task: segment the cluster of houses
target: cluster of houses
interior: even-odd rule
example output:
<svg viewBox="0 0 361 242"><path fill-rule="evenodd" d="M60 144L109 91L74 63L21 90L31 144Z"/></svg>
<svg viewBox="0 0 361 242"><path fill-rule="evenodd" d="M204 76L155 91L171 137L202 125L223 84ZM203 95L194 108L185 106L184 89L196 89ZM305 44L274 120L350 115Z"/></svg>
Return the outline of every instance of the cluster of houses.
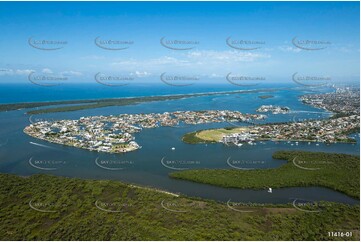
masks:
<svg viewBox="0 0 361 242"><path fill-rule="evenodd" d="M277 106L271 105L263 105L256 110L258 112L271 112L273 114L285 114L290 112L290 108L288 107Z"/></svg>
<svg viewBox="0 0 361 242"><path fill-rule="evenodd" d="M332 119L300 122L292 122L284 124L276 124L253 126L248 128L241 132L224 136L221 141L226 144L232 143L238 145L245 142L251 142L257 140L292 141L324 142L328 143L347 142L354 142L354 140L348 137L349 132L359 127L360 119L359 115L353 115L349 116Z"/></svg>
<svg viewBox="0 0 361 242"><path fill-rule="evenodd" d="M347 114L351 115L353 114L360 115L360 92L359 88L352 88L346 87L344 88L337 88L335 92L330 93L318 94L311 94L300 96L300 100L305 103L316 107L328 110L333 112Z"/></svg>
<svg viewBox="0 0 361 242"><path fill-rule="evenodd" d="M221 141L226 144L233 144L240 145L245 142L251 142L257 140L292 141L325 142L325 143L348 142L356 142L353 138L348 137L349 133L359 129L360 119L360 88L341 87L343 88L337 88L335 92L319 94L310 94L301 96L300 100L307 104L333 112L341 114L338 118L332 118L328 119L299 122L292 122L279 124L259 125L249 127L240 133L229 134L224 136ZM286 113L290 111L289 107L284 107L268 105L262 105L256 112Z"/></svg>
<svg viewBox="0 0 361 242"><path fill-rule="evenodd" d="M102 116L82 117L78 120L41 121L30 125L24 129L24 132L31 136L51 142L100 152L119 153L133 151L142 147L136 142L133 133L139 132L146 128L153 128L161 126L176 126L181 122L188 124L199 124L216 122L235 121L241 122L256 119L263 119L264 115L250 114L243 114L237 111L221 110L208 110L204 111L183 111L143 114L122 114L118 116Z"/></svg>

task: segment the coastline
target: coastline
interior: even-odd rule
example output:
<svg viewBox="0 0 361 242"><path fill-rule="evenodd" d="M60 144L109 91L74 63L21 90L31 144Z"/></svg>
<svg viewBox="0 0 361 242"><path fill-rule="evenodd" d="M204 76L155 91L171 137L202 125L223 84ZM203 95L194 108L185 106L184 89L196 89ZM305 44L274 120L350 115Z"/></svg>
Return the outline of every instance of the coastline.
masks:
<svg viewBox="0 0 361 242"><path fill-rule="evenodd" d="M57 105L82 104L84 105L47 108L39 110L32 110L25 113L30 114L36 114L56 112L61 112L74 111L94 108L112 106L121 106L151 101L162 101L174 99L190 98L192 97L207 96L227 94L257 93L264 92L274 92L285 89L291 89L289 88L268 88L264 89L240 90L230 91L210 92L206 92L186 94L159 95L143 96L139 96L116 98L87 99L83 100L68 100L60 101L38 102L12 103L4 104L0 104L0 112L18 110L30 108L36 108Z"/></svg>

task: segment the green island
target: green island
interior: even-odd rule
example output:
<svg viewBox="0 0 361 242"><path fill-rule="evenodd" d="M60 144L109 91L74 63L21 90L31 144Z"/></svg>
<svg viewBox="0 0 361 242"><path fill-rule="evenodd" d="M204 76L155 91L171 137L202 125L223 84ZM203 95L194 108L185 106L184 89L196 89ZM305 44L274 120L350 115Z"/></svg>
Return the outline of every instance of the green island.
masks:
<svg viewBox="0 0 361 242"><path fill-rule="evenodd" d="M275 97L272 95L259 95L261 96L257 96L261 99L267 99Z"/></svg>
<svg viewBox="0 0 361 242"><path fill-rule="evenodd" d="M359 240L359 206L326 202L320 202L321 212L304 212L289 204L279 205L265 204L261 205L253 204L233 204L232 208L252 210L252 212L237 212L231 209L224 203L177 196L151 189L142 188L115 181L99 180L89 180L74 178L67 178L48 175L35 175L28 177L23 177L7 174L0 174L1 185L0 190L0 239L5 240L276 240ZM351 237L329 237L328 233L336 230L353 232Z"/></svg>
<svg viewBox="0 0 361 242"><path fill-rule="evenodd" d="M264 169L242 170L242 165L238 164L234 164L238 168L226 169L201 169L187 170L171 173L169 177L230 188L251 189L265 189L269 187L273 188L318 186L330 188L355 198L360 198L360 192L359 188L360 180L360 157L352 155L332 153L297 151L278 151L273 154L273 158L287 161L288 162L278 168Z"/></svg>
<svg viewBox="0 0 361 242"><path fill-rule="evenodd" d="M89 109L100 108L112 106L121 106L132 105L141 103L146 102L158 101L175 100L179 99L206 96L226 94L243 94L247 93L270 92L274 92L280 90L279 88L277 89L269 89L247 90L216 92L185 94L174 95L154 96L139 97L121 98L100 99L80 100L59 101L43 102L16 103L10 104L0 104L0 111L9 111L23 109L44 107L51 106L59 106L57 107L51 107L40 109L31 110L26 113L32 115L38 114L60 112L65 112L82 110Z"/></svg>

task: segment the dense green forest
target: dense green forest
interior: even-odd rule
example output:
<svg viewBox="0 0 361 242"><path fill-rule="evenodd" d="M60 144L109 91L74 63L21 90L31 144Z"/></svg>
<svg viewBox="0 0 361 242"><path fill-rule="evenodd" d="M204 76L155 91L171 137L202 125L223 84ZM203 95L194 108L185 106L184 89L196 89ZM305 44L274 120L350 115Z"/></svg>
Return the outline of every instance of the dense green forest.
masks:
<svg viewBox="0 0 361 242"><path fill-rule="evenodd" d="M351 155L332 153L297 151L278 151L273 154L273 159L287 160L287 163L278 168L266 169L243 170L239 169L206 169L188 170L176 172L169 174L173 178L182 179L225 187L231 187L245 189L265 189L268 187L276 188L287 187L321 186L331 188L356 198L360 198L360 192L359 188L360 180L360 157Z"/></svg>
<svg viewBox="0 0 361 242"><path fill-rule="evenodd" d="M333 203L320 203L320 212L305 212L297 209L290 204L284 205L278 205L232 204L232 208L236 208L241 211L245 209L253 211L246 213L233 210L226 204L183 197L178 197L153 190L138 188L115 181L86 180L45 175L35 175L28 177L23 177L5 174L0 174L0 239L5 240L359 240L359 206ZM328 232L352 232L352 237L329 237Z"/></svg>

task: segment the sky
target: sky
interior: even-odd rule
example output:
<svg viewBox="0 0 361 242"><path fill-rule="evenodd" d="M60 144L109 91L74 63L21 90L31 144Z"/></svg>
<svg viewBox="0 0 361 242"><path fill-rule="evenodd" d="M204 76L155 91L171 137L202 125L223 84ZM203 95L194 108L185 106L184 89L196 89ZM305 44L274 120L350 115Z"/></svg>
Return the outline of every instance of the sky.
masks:
<svg viewBox="0 0 361 242"><path fill-rule="evenodd" d="M336 82L359 81L360 71L360 44L359 2L155 2L0 2L0 83L13 82L29 82L29 76L64 77L73 82L95 82L95 76L130 77L138 81L159 81L160 76L165 73L169 77L180 76L190 78L196 76L207 82L224 82L225 76L261 78L276 82L288 81L296 73L300 76L329 77Z"/></svg>

